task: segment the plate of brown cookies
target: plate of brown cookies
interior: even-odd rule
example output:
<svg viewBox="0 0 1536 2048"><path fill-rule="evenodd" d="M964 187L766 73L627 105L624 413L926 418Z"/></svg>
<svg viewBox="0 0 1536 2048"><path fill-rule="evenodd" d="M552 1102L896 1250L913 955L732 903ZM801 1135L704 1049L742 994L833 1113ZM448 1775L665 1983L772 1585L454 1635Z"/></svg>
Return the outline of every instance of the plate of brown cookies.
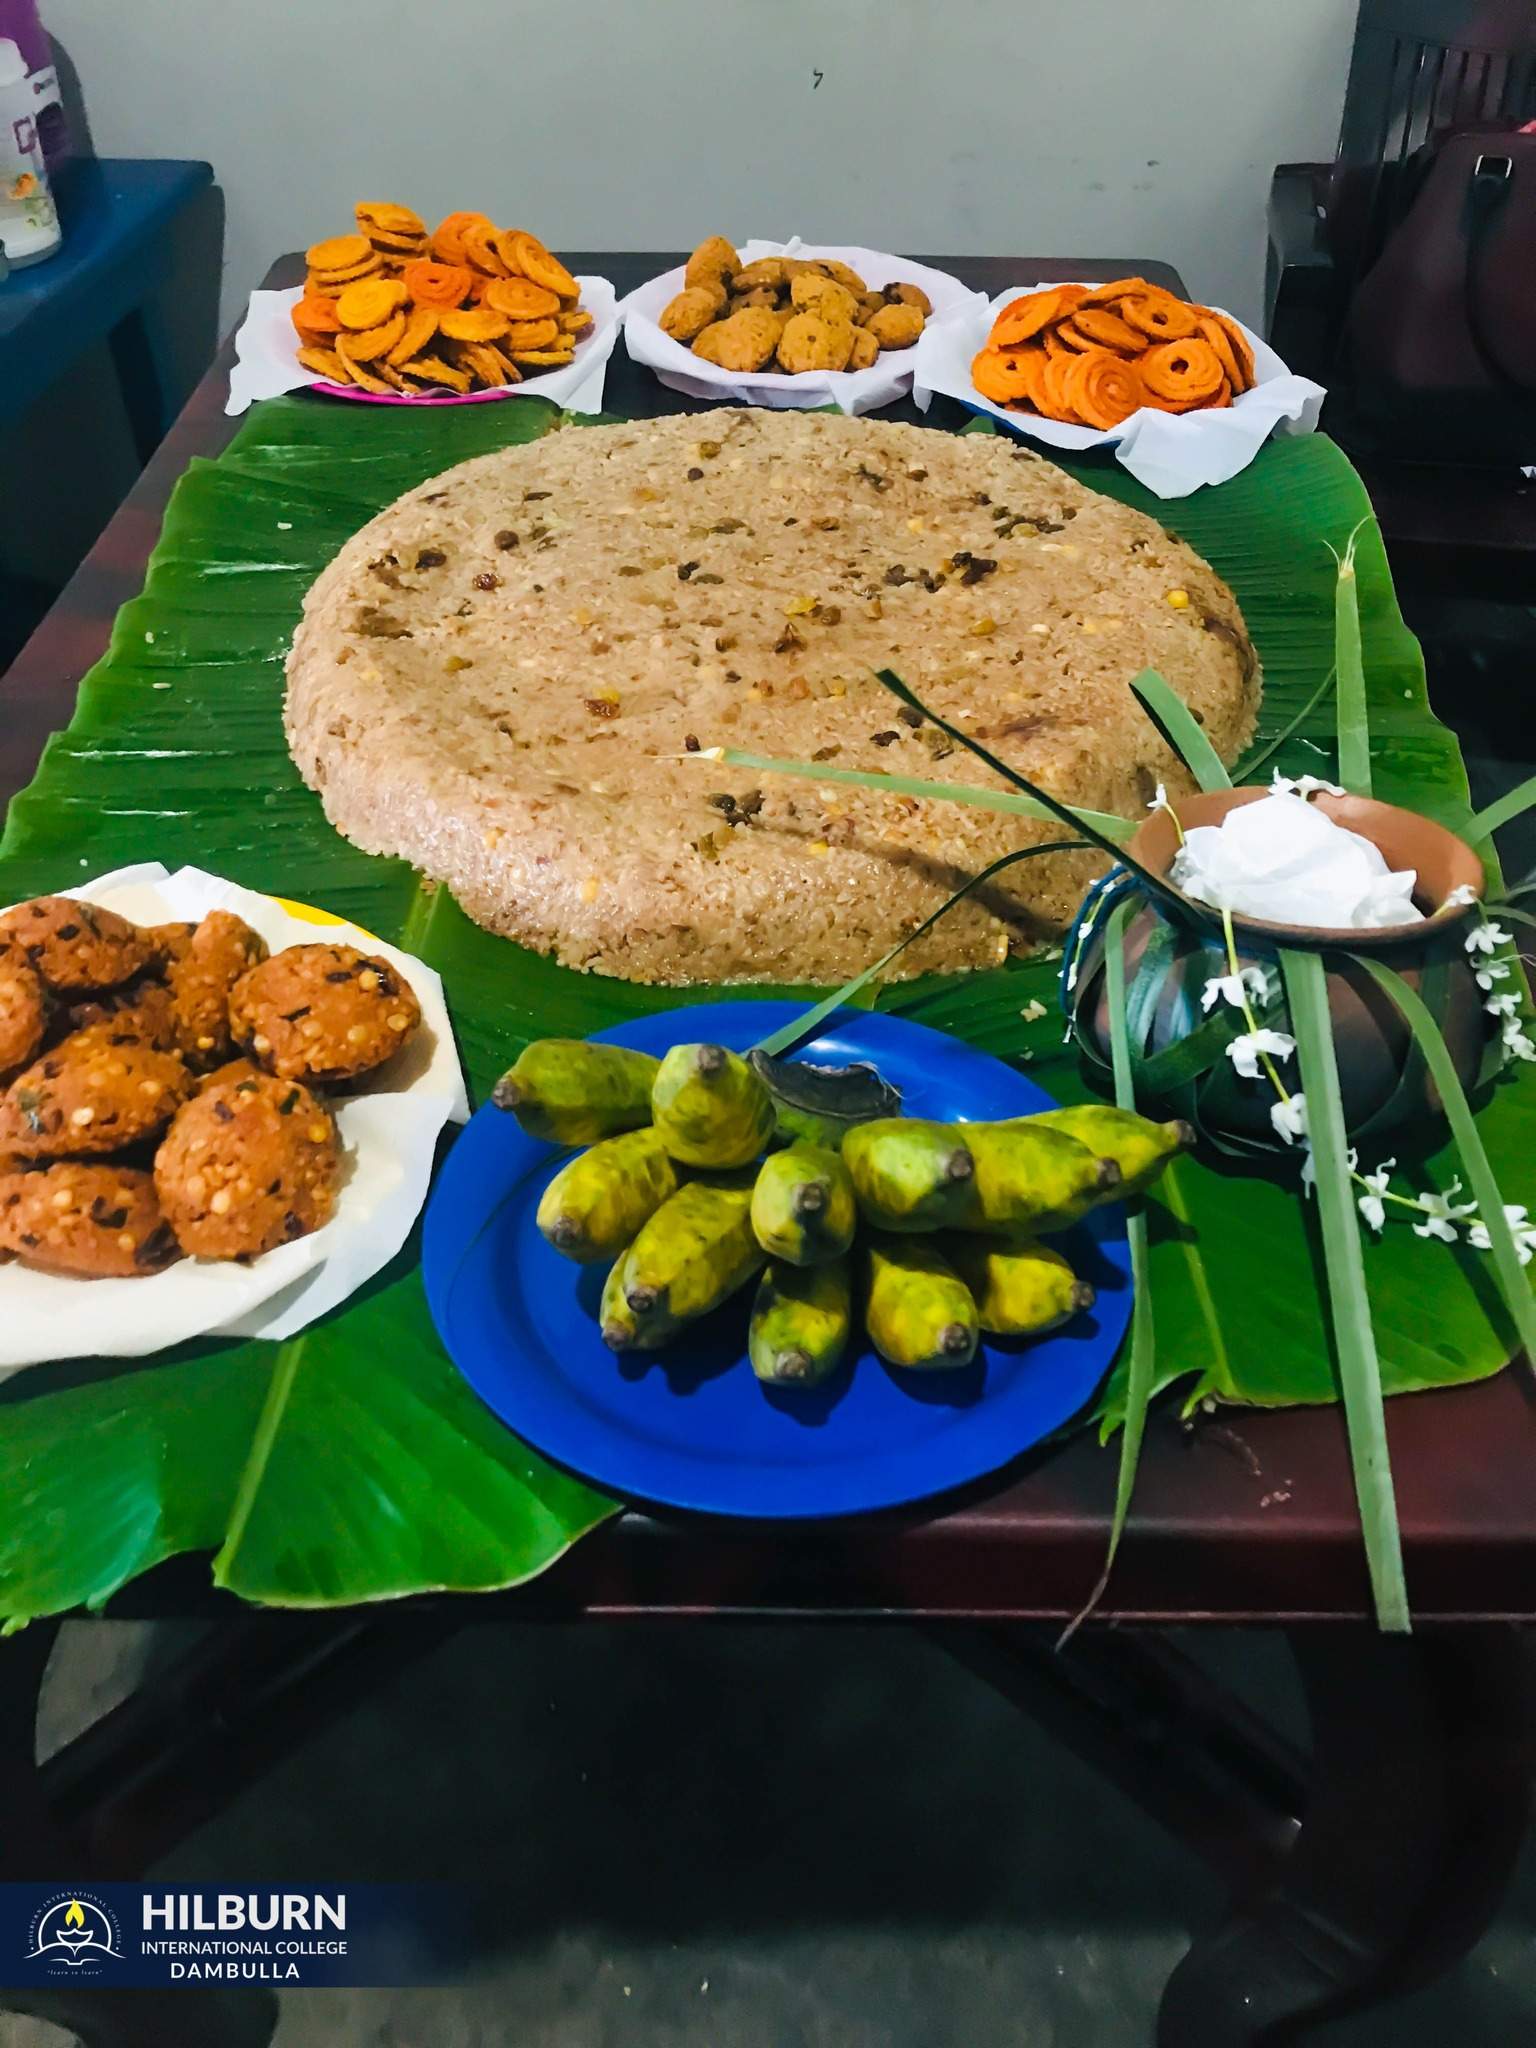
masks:
<svg viewBox="0 0 1536 2048"><path fill-rule="evenodd" d="M754 240L738 245L714 234L692 251L685 264L656 277L629 295L621 307L628 353L653 369L664 384L693 396L775 407L808 409L834 405L851 415L889 404L911 389L914 349L928 321L971 296L957 279L920 263L865 248Z"/></svg>

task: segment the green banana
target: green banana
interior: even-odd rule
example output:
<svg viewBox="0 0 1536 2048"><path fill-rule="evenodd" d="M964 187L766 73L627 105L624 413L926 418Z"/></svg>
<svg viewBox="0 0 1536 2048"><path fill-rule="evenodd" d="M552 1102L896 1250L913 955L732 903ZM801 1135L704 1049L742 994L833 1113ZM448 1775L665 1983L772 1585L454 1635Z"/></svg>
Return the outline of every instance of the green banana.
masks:
<svg viewBox="0 0 1536 2048"><path fill-rule="evenodd" d="M1092 1285L1077 1279L1067 1261L1057 1251L1029 1240L992 1242L970 1238L945 1239L942 1247L973 1295L982 1329L1004 1335L1022 1336L1042 1334L1091 1306L1095 1297Z"/></svg>
<svg viewBox="0 0 1536 2048"><path fill-rule="evenodd" d="M602 1339L609 1349L618 1352L639 1348L640 1330L638 1318L628 1305L624 1292L627 1273L628 1253L624 1252L615 1262L606 1278L601 1298L599 1316Z"/></svg>
<svg viewBox="0 0 1536 2048"><path fill-rule="evenodd" d="M839 1257L810 1268L770 1261L759 1283L749 1328L749 1356L755 1376L763 1383L809 1387L828 1379L845 1352L852 1328L851 1285L847 1258Z"/></svg>
<svg viewBox="0 0 1536 2048"><path fill-rule="evenodd" d="M851 1177L860 1210L869 1221L881 1229L903 1233L928 1231L965 1222L973 1203L971 1197L975 1167L969 1146L971 1127L906 1118L885 1118L853 1126L843 1139L842 1157Z"/></svg>
<svg viewBox="0 0 1536 2048"><path fill-rule="evenodd" d="M1196 1135L1193 1127L1182 1119L1159 1123L1106 1103L1089 1103L1046 1112L1021 1121L1066 1132L1098 1155L1114 1159L1122 1171L1120 1183L1105 1198L1118 1199L1141 1193L1154 1182L1174 1157L1193 1146Z"/></svg>
<svg viewBox="0 0 1536 2048"><path fill-rule="evenodd" d="M553 1248L581 1264L616 1258L656 1209L677 1190L679 1176L656 1130L647 1127L604 1140L570 1160L551 1180L537 1208L537 1226Z"/></svg>
<svg viewBox="0 0 1536 2048"><path fill-rule="evenodd" d="M808 1143L796 1143L768 1156L759 1171L753 1191L751 1217L758 1242L769 1255L795 1266L811 1266L846 1253L853 1241L857 1218L853 1186L847 1167L836 1152Z"/></svg>
<svg viewBox="0 0 1536 2048"><path fill-rule="evenodd" d="M619 1132L637 1128L651 1122L651 1091L660 1063L650 1055L619 1046L576 1039L549 1038L532 1042L496 1083L490 1098L498 1108L512 1112L525 1132L534 1137L569 1146L589 1145Z"/></svg>
<svg viewBox="0 0 1536 2048"><path fill-rule="evenodd" d="M759 1156L775 1133L774 1103L764 1082L736 1052L715 1044L685 1044L672 1047L655 1073L651 1093L651 1118L673 1157L691 1166L716 1169L743 1166Z"/></svg>
<svg viewBox="0 0 1536 2048"><path fill-rule="evenodd" d="M961 1228L1011 1236L1049 1232L1067 1227L1117 1191L1121 1172L1113 1159L1099 1156L1066 1132L1042 1127L1038 1119L1022 1119L1009 1122L968 1124L962 1127L975 1170L964 1184L955 1221Z"/></svg>
<svg viewBox="0 0 1536 2048"><path fill-rule="evenodd" d="M759 1271L766 1259L750 1227L751 1187L719 1180L700 1180L683 1184L644 1224L620 1263L616 1288L623 1311L605 1295L603 1339L613 1349L656 1349L686 1324L709 1313Z"/></svg>
<svg viewBox="0 0 1536 2048"><path fill-rule="evenodd" d="M914 1243L897 1239L876 1239L868 1246L867 1330L879 1354L890 1364L915 1370L952 1369L966 1366L975 1354L979 1329L978 1307L961 1277L930 1242Z"/></svg>

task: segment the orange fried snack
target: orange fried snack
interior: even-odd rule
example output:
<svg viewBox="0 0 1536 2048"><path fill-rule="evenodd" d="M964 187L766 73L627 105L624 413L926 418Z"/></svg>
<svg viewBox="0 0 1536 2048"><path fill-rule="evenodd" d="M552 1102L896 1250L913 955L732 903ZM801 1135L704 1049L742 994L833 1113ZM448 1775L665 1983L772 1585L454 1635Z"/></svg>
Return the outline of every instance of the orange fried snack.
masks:
<svg viewBox="0 0 1536 2048"><path fill-rule="evenodd" d="M1142 379L1135 365L1109 349L1093 349L1081 355L1064 371L1063 390L1070 404L1087 425L1104 432L1116 427L1141 407L1144 397Z"/></svg>
<svg viewBox="0 0 1536 2048"><path fill-rule="evenodd" d="M510 273L498 247L499 232L491 222L472 222L464 230L462 236L463 260L466 265L488 277L504 277Z"/></svg>
<svg viewBox="0 0 1536 2048"><path fill-rule="evenodd" d="M545 318L559 313L561 304L558 294L521 276L491 280L484 288L483 303L515 321L527 321Z"/></svg>
<svg viewBox="0 0 1536 2048"><path fill-rule="evenodd" d="M1141 364L1141 374L1150 403L1170 409L1186 410L1216 399L1226 378L1220 359L1209 342L1196 337L1162 344L1148 351Z"/></svg>
<svg viewBox="0 0 1536 2048"><path fill-rule="evenodd" d="M430 306L413 305L405 315L402 336L387 352L387 361L395 367L419 355L437 333L439 318L438 310Z"/></svg>
<svg viewBox="0 0 1536 2048"><path fill-rule="evenodd" d="M1048 289L1026 295L1010 303L997 316L988 337L988 344L1003 347L1020 344L1051 326L1066 310L1060 289Z"/></svg>
<svg viewBox="0 0 1536 2048"><path fill-rule="evenodd" d="M448 214L431 236L433 251L439 261L445 264L462 267L466 261L463 237L466 229L474 225L493 226L485 214L471 211L459 211Z"/></svg>
<svg viewBox="0 0 1536 2048"><path fill-rule="evenodd" d="M358 226L365 235L371 236L376 232L393 237L426 238L426 228L421 218L410 208L387 202L359 202L354 211Z"/></svg>
<svg viewBox="0 0 1536 2048"><path fill-rule="evenodd" d="M291 309L292 323L301 340L306 343L322 343L341 328L336 299L327 296L316 294L303 296Z"/></svg>
<svg viewBox="0 0 1536 2048"><path fill-rule="evenodd" d="M1128 297L1121 302L1120 310L1125 321L1155 341L1164 342L1186 339L1196 332L1196 314L1193 308L1169 294L1149 289L1146 294Z"/></svg>
<svg viewBox="0 0 1536 2048"><path fill-rule="evenodd" d="M513 231L510 236L511 250L516 272L561 298L575 300L579 295L579 287L575 278L536 237L523 231Z"/></svg>
<svg viewBox="0 0 1536 2048"><path fill-rule="evenodd" d="M507 317L488 306L459 309L447 309L440 314L439 325L441 334L455 341L476 343L493 341L507 334L510 324Z"/></svg>
<svg viewBox="0 0 1536 2048"><path fill-rule="evenodd" d="M340 327L359 332L374 328L386 321L407 301L406 288L397 280L372 278L348 286L336 301Z"/></svg>
<svg viewBox="0 0 1536 2048"><path fill-rule="evenodd" d="M466 266L422 259L406 263L399 277L413 303L419 306L446 308L459 306L469 294L473 275Z"/></svg>
<svg viewBox="0 0 1536 2048"><path fill-rule="evenodd" d="M1025 363L1026 348L999 348L990 343L972 359L972 380L977 390L994 404L1005 406L1036 404L1035 389L1031 381L1031 367ZM1029 350L1028 355L1043 357L1043 350Z"/></svg>
<svg viewBox="0 0 1536 2048"><path fill-rule="evenodd" d="M349 234L324 240L310 247L306 252L306 262L311 270L324 272L346 270L368 261L374 254L366 237L360 234Z"/></svg>

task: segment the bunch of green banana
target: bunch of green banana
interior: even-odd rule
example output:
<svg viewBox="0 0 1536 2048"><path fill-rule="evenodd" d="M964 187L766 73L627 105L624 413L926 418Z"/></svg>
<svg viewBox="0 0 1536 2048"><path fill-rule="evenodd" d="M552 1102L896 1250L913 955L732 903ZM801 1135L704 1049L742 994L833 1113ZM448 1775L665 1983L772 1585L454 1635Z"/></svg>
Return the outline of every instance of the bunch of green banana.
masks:
<svg viewBox="0 0 1536 2048"><path fill-rule="evenodd" d="M513 1112L522 1128L533 1137L568 1146L592 1144L615 1133L638 1128L651 1122L651 1088L661 1065L653 1056L614 1045L558 1038L532 1042L496 1083L490 1100L499 1108Z"/></svg>
<svg viewBox="0 0 1536 2048"><path fill-rule="evenodd" d="M717 1044L676 1045L665 1055L653 1077L650 1101L651 1120L673 1158L693 1167L721 1169L743 1166L758 1158L775 1134L775 1105L764 1082L737 1053Z"/></svg>
<svg viewBox="0 0 1536 2048"><path fill-rule="evenodd" d="M1146 1191L1173 1158L1194 1146L1196 1134L1192 1125L1182 1119L1159 1123L1113 1105L1095 1102L1044 1112L1020 1121L1032 1126L1054 1129L1073 1137L1095 1154L1114 1160L1121 1174L1112 1199L1123 1199Z"/></svg>
<svg viewBox="0 0 1536 2048"><path fill-rule="evenodd" d="M880 1230L919 1234L964 1223L971 1206L975 1163L968 1144L972 1127L908 1118L885 1118L857 1125L846 1133L841 1151L863 1216Z"/></svg>
<svg viewBox="0 0 1536 2048"><path fill-rule="evenodd" d="M610 1274L601 1306L603 1340L612 1350L656 1349L668 1342L683 1326L711 1312L761 1269L766 1258L751 1229L751 1181L720 1178L687 1182L652 1213Z"/></svg>
<svg viewBox="0 0 1536 2048"><path fill-rule="evenodd" d="M809 1387L825 1382L841 1361L852 1333L852 1287L848 1260L840 1256L810 1268L771 1260L760 1279L749 1326L749 1358L757 1379L766 1384Z"/></svg>
<svg viewBox="0 0 1536 2048"><path fill-rule="evenodd" d="M752 1197L752 1224L759 1243L770 1256L796 1266L812 1266L843 1255L852 1245L858 1218L852 1181L846 1165L836 1152L808 1143L796 1143L768 1156L759 1170Z"/></svg>

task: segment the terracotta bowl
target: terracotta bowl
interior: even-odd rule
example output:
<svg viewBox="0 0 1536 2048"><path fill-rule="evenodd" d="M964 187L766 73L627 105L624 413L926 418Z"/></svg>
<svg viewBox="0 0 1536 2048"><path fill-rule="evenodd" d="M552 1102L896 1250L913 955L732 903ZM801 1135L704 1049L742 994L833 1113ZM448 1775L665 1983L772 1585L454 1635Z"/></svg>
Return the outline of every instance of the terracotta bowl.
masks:
<svg viewBox="0 0 1536 2048"><path fill-rule="evenodd" d="M1385 1132L1439 1117L1440 1099L1419 1065L1409 1074L1410 1034L1395 1007L1363 969L1342 955L1367 953L1391 967L1432 1004L1459 1077L1469 1088L1477 1079L1487 1035L1483 998L1465 949L1466 929L1481 914L1475 904L1445 906L1447 896L1463 885L1481 893L1485 878L1481 860L1464 841L1428 818L1373 799L1319 794L1311 800L1335 821L1377 844L1391 869L1417 872L1415 901L1426 914L1424 922L1361 931L1285 925L1233 915L1239 963L1272 966L1279 946L1316 951L1327 956L1328 991L1346 1123L1352 1134ZM1145 1047L1149 1057L1178 1042L1202 1017L1198 998L1206 977L1227 972L1223 935L1207 906L1195 906L1209 922L1180 933ZM1209 1128L1244 1138L1272 1139L1269 1087L1240 1079L1225 1060L1201 1085L1201 1119ZM1103 944L1092 941L1079 976L1078 1019L1087 1039L1108 1058L1108 1024L1103 982ZM1271 793L1267 787L1247 787L1178 799L1174 807L1182 827L1217 825L1232 811ZM1128 850L1148 868L1166 877L1180 843L1171 816L1159 810L1138 830ZM1146 906L1133 914L1127 929L1127 968L1134 974L1159 916Z"/></svg>

